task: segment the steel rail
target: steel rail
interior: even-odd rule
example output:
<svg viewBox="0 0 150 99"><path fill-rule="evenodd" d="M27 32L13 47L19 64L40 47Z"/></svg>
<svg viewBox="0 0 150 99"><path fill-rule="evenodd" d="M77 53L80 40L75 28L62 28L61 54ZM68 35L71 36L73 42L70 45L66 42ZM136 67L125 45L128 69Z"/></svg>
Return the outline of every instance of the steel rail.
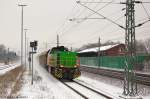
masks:
<svg viewBox="0 0 150 99"><path fill-rule="evenodd" d="M88 67L86 67L84 65L83 69L80 69L87 72L91 72L92 73L101 75L113 78L115 78L123 80L124 79L123 76L124 78L123 74L124 75L123 71L120 71L107 69L98 68L100 69ZM150 75L146 74L148 75L144 74L143 74L136 72L135 71L136 75L136 80L138 84L142 84L145 85L150 86Z"/></svg>
<svg viewBox="0 0 150 99"><path fill-rule="evenodd" d="M113 98L107 95L93 89L80 83L73 80L72 81L72 82L77 84L95 93L99 95L107 98L108 99L113 99ZM74 88L69 85L65 83L65 81L60 80L63 84L78 94L85 99L89 99L89 98Z"/></svg>
<svg viewBox="0 0 150 99"><path fill-rule="evenodd" d="M63 84L72 90L85 99L90 99L84 95L72 87L67 84L63 81L60 80Z"/></svg>
<svg viewBox="0 0 150 99"><path fill-rule="evenodd" d="M84 87L96 93L105 97L109 99L113 99L113 98L107 95L93 89L80 83L76 81L72 81L79 85Z"/></svg>

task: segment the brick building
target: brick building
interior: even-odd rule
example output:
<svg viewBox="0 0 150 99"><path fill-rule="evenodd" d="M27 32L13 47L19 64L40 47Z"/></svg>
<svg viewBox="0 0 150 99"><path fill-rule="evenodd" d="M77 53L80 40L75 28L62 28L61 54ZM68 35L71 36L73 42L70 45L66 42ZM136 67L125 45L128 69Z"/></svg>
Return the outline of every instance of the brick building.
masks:
<svg viewBox="0 0 150 99"><path fill-rule="evenodd" d="M115 56L124 55L125 49L125 45L123 44L114 44L116 45L112 45L102 46L100 48L100 55L107 56ZM96 48L91 48L83 50L78 52L80 57L84 57L85 56L90 57L97 56L99 51L99 47L94 47Z"/></svg>

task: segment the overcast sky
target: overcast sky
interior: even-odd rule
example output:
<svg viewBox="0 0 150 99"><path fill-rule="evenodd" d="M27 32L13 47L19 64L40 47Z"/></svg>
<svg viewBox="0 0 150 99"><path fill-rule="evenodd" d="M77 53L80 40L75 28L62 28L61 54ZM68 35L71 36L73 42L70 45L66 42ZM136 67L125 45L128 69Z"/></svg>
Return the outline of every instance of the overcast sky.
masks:
<svg viewBox="0 0 150 99"><path fill-rule="evenodd" d="M30 29L27 32L27 37L31 40L38 40L40 45L39 49L43 49L47 46L45 42L49 42L48 47L50 47L55 46L56 40L56 35L59 34L60 36L60 42L64 45L68 47L72 47L76 48L88 43L97 42L100 35L102 42L104 42L108 40L117 41L124 41L124 30L119 28L117 25L115 25L108 21L103 19L92 19L82 20L79 18L84 18L88 16L93 13L93 12L76 3L75 0L0 0L0 35L1 33L0 40L0 44L4 44L9 47L13 50L19 50L20 48L21 20L21 8L17 6L19 5L17 4L27 4L28 6L24 8L24 28ZM124 26L125 22L125 17L121 17L125 14L125 11L120 10L126 7L124 6L126 5L113 4L109 4L105 6L107 4L100 3L102 4L88 4L86 3L85 5L96 11L97 10L103 7L99 12L100 13L114 21L116 20L117 23L123 26ZM143 25L143 26L136 29L136 35L137 39L145 39L150 38L150 30L149 25L150 27L150 22ZM136 12L135 17L136 15L136 24L148 20L148 16L145 12L142 6L143 5L137 4L135 7ZM144 4L144 6L149 15L150 15L150 3L148 4ZM89 17L92 18L101 18L98 14L94 14ZM83 0L86 1L103 1L101 0ZM113 0L115 2L125 1L123 0ZM76 20L72 21L68 20L72 18L76 18ZM142 0L145 1L150 1L148 0ZM112 0L107 0L108 2Z"/></svg>

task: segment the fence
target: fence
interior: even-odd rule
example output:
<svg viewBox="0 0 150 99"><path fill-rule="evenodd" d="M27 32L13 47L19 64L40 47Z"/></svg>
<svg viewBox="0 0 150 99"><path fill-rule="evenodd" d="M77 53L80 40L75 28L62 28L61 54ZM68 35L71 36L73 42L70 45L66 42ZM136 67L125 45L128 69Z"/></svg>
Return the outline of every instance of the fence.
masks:
<svg viewBox="0 0 150 99"><path fill-rule="evenodd" d="M123 69L125 65L125 57L123 56L102 56L98 57L80 57L80 64L83 65L87 65L93 67L103 67L112 68ZM141 67L139 68L143 68L143 66L141 65L144 61L149 60L150 60L150 56L146 55L139 55L135 57L136 61L136 65L139 66L138 64L140 64ZM131 65L129 65L129 68L131 68ZM129 59L130 59L130 57L126 57Z"/></svg>

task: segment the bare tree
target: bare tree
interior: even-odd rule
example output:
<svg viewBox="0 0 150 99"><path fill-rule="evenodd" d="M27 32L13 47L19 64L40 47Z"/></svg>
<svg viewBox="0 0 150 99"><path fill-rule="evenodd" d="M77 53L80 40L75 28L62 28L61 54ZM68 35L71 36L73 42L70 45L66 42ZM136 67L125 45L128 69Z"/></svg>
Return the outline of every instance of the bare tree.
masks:
<svg viewBox="0 0 150 99"><path fill-rule="evenodd" d="M136 39L136 52L139 53L147 53L147 51L145 45L144 46L144 41L140 40L137 41Z"/></svg>
<svg viewBox="0 0 150 99"><path fill-rule="evenodd" d="M144 43L147 53L150 53L150 39L146 39L148 40L145 40L145 45Z"/></svg>
<svg viewBox="0 0 150 99"><path fill-rule="evenodd" d="M9 60L17 60L19 57L15 54L17 53L13 51L9 51L9 53L6 49L5 45L1 44L0 45L0 62L6 62L8 59L9 57Z"/></svg>

